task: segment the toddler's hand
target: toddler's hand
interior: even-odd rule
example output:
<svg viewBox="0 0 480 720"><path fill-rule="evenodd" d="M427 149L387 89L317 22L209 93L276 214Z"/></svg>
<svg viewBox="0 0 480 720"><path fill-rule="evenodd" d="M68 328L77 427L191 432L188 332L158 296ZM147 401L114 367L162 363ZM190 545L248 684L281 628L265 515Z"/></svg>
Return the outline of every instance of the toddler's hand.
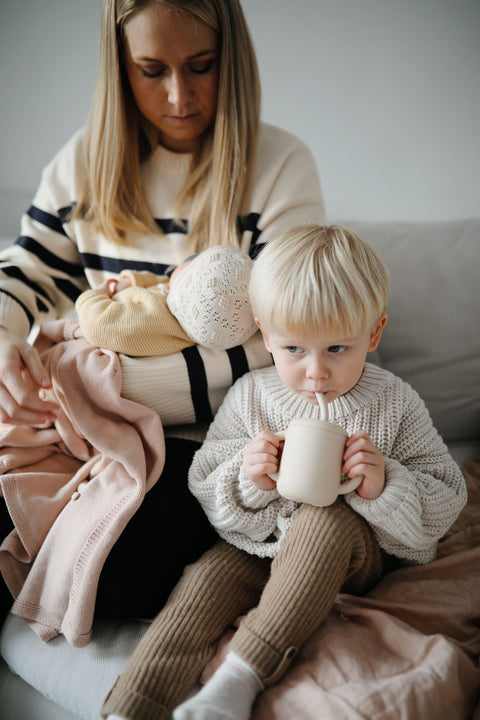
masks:
<svg viewBox="0 0 480 720"><path fill-rule="evenodd" d="M385 482L385 468L383 455L378 448L374 445L367 432L362 430L355 433L348 438L343 458L343 463L342 472L351 478L361 475L363 479L357 490L358 494L365 499L374 499L380 496L384 488Z"/></svg>
<svg viewBox="0 0 480 720"><path fill-rule="evenodd" d="M276 483L268 474L278 472L279 455L281 442L275 434L269 431L262 431L247 445L244 451L243 463L247 476L254 485L260 489L265 490L270 490L276 488Z"/></svg>

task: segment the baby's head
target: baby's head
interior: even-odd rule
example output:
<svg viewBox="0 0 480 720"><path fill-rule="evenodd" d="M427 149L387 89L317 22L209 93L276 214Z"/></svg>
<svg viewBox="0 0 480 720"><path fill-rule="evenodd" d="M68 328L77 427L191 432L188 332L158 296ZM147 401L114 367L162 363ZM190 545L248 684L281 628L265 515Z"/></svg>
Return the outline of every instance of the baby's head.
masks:
<svg viewBox="0 0 480 720"><path fill-rule="evenodd" d="M175 271L175 278L171 279L167 302L169 308L187 334L195 343L211 349L228 349L246 342L257 330L250 304L248 289L252 260L237 249L225 246L215 246L205 250L193 258L189 258Z"/></svg>
<svg viewBox="0 0 480 720"><path fill-rule="evenodd" d="M306 337L316 332L350 334L373 327L385 311L390 292L390 284L388 271L372 247L351 230L338 226L326 226L306 225L290 229L281 236L265 245L253 266L249 288L253 313L263 331L284 334L293 332Z"/></svg>

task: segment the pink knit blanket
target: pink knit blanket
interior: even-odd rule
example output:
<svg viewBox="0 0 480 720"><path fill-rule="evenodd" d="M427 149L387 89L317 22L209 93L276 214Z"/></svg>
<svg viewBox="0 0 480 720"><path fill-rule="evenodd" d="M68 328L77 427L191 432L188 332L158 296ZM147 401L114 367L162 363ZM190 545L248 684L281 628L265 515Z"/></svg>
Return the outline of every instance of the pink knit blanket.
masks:
<svg viewBox="0 0 480 720"><path fill-rule="evenodd" d="M62 632L71 645L80 647L89 643L99 576L107 555L124 528L144 499L146 493L159 478L164 465L165 449L162 424L156 413L121 396L121 370L116 353L97 349L77 334L78 325L72 321L57 321L44 326L36 343L53 384L51 395L61 407L56 423L46 429L0 424L0 489L16 528L3 540L0 549L0 569L15 599L12 611L29 622L40 638L46 641Z"/></svg>

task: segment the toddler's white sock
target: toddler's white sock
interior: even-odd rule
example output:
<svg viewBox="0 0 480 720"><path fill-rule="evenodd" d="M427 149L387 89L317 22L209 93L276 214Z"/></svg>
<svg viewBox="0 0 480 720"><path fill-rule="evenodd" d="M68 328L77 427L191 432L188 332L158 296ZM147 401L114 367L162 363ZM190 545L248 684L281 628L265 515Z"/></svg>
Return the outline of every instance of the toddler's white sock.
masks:
<svg viewBox="0 0 480 720"><path fill-rule="evenodd" d="M176 709L173 714L173 720L249 720L252 706L258 694L264 690L264 686L258 674L235 653L230 652L224 661L200 691L196 695L185 702Z"/></svg>

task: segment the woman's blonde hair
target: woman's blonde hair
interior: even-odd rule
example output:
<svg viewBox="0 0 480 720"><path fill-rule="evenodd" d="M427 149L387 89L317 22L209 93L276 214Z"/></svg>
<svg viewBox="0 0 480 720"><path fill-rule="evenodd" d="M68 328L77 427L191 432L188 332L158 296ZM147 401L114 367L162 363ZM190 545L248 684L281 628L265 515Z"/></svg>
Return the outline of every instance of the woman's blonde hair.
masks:
<svg viewBox="0 0 480 720"><path fill-rule="evenodd" d="M84 217L94 222L99 230L112 240L122 242L127 232L160 233L148 207L141 184L140 165L153 149L154 130L138 110L128 82L122 55L125 26L133 16L155 2L188 14L202 21L218 33L220 46L218 100L214 127L204 135L201 149L193 157L189 175L176 200L174 212L178 221L187 207L189 218L188 250L197 251L216 244L239 246L237 216L247 204L256 149L260 110L260 82L254 49L239 0L104 0L98 72L92 107L87 121L85 145L88 180L76 211L76 217Z"/></svg>
<svg viewBox="0 0 480 720"><path fill-rule="evenodd" d="M372 247L351 230L338 226L314 226L310 225L293 228L265 245L253 265L249 289L253 313L264 331L283 335L293 333L300 336L305 336L319 330L326 333L354 334L373 328L385 311L390 292L389 272Z"/></svg>

